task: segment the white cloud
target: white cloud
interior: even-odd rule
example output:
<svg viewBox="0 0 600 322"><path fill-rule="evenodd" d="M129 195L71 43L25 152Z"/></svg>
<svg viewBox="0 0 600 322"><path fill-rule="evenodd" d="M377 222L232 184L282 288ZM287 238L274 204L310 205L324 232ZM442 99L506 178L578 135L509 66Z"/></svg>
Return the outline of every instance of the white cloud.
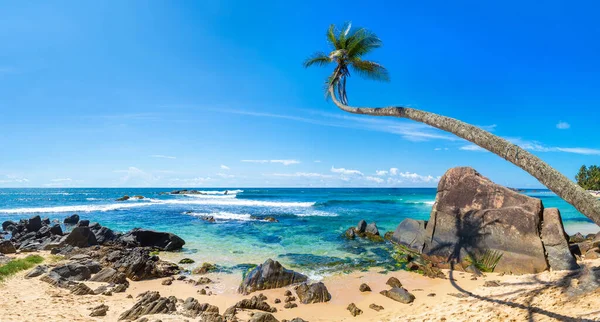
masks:
<svg viewBox="0 0 600 322"><path fill-rule="evenodd" d="M384 176L388 174L388 171L384 170L377 170L376 173L377 176Z"/></svg>
<svg viewBox="0 0 600 322"><path fill-rule="evenodd" d="M363 174L363 173L357 170L341 168L336 168L332 166L331 171L331 172L335 173L339 173L343 175L357 175L362 176Z"/></svg>
<svg viewBox="0 0 600 322"><path fill-rule="evenodd" d="M394 176L398 174L398 168L390 168L389 172L390 174L390 175Z"/></svg>
<svg viewBox="0 0 600 322"><path fill-rule="evenodd" d="M561 121L556 125L557 128L562 130L567 129L569 129L571 127L569 123Z"/></svg>
<svg viewBox="0 0 600 322"><path fill-rule="evenodd" d="M549 147L542 144L536 141L531 141L523 140L519 138L507 138L507 140L514 144L519 146L524 149L537 152L558 152L571 153L585 155L600 155L600 149L587 148L577 147Z"/></svg>
<svg viewBox="0 0 600 322"><path fill-rule="evenodd" d="M3 175L4 179L0 179L0 184L19 183L28 183L29 181L29 179L22 177L21 177L14 175Z"/></svg>
<svg viewBox="0 0 600 322"><path fill-rule="evenodd" d="M190 187L203 185L204 184L208 181L213 180L209 177L197 177L193 178L177 178L171 179L169 180L171 185L185 186Z"/></svg>
<svg viewBox="0 0 600 322"><path fill-rule="evenodd" d="M230 170L230 168L228 166L224 165L220 165L220 168L224 170Z"/></svg>
<svg viewBox="0 0 600 322"><path fill-rule="evenodd" d="M368 181L370 181L378 183L383 183L385 180L381 178L377 177L370 176L366 176L365 179Z"/></svg>
<svg viewBox="0 0 600 322"><path fill-rule="evenodd" d="M314 160L314 163L321 163L321 160Z"/></svg>
<svg viewBox="0 0 600 322"><path fill-rule="evenodd" d="M282 164L286 166L294 164L298 164L301 163L300 161L291 159L284 160L278 159L280 160L241 160L241 162L250 163L278 163Z"/></svg>
<svg viewBox="0 0 600 322"><path fill-rule="evenodd" d="M490 125L476 126L478 127L489 132L493 132L496 128L497 126L496 124L492 124Z"/></svg>
<svg viewBox="0 0 600 322"><path fill-rule="evenodd" d="M433 150L437 151L448 150L448 148L436 148Z"/></svg>
<svg viewBox="0 0 600 322"><path fill-rule="evenodd" d="M270 176L283 177L296 177L315 178L330 178L334 176L330 175L329 175L317 173L299 172L294 172L296 173L276 173L270 174Z"/></svg>
<svg viewBox="0 0 600 322"><path fill-rule="evenodd" d="M156 154L158 155L152 155L149 157L156 158L172 159L176 159L176 157L174 156L162 155Z"/></svg>
<svg viewBox="0 0 600 322"><path fill-rule="evenodd" d="M473 144L468 144L470 145L463 146L458 149L468 151L475 151L486 152L488 151L484 149L477 145Z"/></svg>
<svg viewBox="0 0 600 322"><path fill-rule="evenodd" d="M58 178L50 180L52 182L69 182L74 181L70 178Z"/></svg>
<svg viewBox="0 0 600 322"><path fill-rule="evenodd" d="M216 176L218 176L222 178L233 178L236 176L229 174L221 173L217 173Z"/></svg>

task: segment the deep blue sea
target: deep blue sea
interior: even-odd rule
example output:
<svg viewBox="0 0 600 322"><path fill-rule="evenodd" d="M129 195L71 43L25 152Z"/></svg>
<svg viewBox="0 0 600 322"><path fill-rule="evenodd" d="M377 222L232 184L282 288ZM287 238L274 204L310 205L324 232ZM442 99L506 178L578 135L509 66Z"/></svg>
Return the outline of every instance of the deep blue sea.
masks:
<svg viewBox="0 0 600 322"><path fill-rule="evenodd" d="M189 257L199 262L212 262L227 268L242 264L258 264L270 257L292 267L301 267L306 271L317 274L350 269L364 265L385 266L390 260L387 246L358 240L348 241L342 237L344 231L364 218L367 222L376 222L382 235L386 231L393 230L405 218L428 219L435 197L436 189L399 188L395 189L332 189L304 188L282 189L251 188L237 189L213 189L201 188L205 195L176 195L160 194L173 190L168 188L79 188L75 189L0 189L0 221L27 218L37 214L62 221L64 217L76 213L82 217L119 231L124 231L137 227L173 232L185 239L186 245L181 253L166 255L178 258ZM525 193L543 200L545 207L558 207L561 211L567 232L595 232L599 229L568 204L549 191L539 190ZM143 195L144 199L119 202L114 200L124 195ZM254 219L250 216L272 216L279 220L278 224ZM203 221L200 216L209 215L216 219L215 223Z"/></svg>

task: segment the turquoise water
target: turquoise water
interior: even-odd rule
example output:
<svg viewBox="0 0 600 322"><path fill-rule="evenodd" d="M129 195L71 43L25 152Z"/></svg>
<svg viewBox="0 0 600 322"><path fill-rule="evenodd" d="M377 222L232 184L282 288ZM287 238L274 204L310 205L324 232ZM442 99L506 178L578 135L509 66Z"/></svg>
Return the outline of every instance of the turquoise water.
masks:
<svg viewBox="0 0 600 322"><path fill-rule="evenodd" d="M133 188L119 189L97 188L75 189L0 189L0 221L26 218L36 214L60 220L75 212L82 217L119 231L140 227L176 233L187 241L182 253L170 255L174 258L189 257L201 262L208 261L227 267L260 263L269 258L276 259L289 266L302 268L315 274L352 268L367 265L387 266L390 262L388 246L359 240L349 241L342 237L344 231L362 219L377 223L381 233L392 230L405 218L428 219L435 197L436 189L415 189L409 188L387 189L268 189L258 188L232 189L225 195L225 189L202 189L206 195L166 195L161 193L173 190L166 188ZM597 227L573 208L549 191L528 191L527 194L542 199L546 207L559 207L569 234L582 230L596 231ZM124 195L143 195L145 199L120 202L114 200ZM280 221L275 223L256 220L250 217L272 216ZM215 224L201 220L202 215L212 215L216 220Z"/></svg>

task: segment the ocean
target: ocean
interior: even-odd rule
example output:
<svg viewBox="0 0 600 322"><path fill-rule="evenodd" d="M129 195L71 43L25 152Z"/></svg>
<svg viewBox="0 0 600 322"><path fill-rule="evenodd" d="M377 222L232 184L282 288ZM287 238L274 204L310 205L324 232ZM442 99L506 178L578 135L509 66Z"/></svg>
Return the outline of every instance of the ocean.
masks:
<svg viewBox="0 0 600 322"><path fill-rule="evenodd" d="M55 189L32 188L28 189L0 189L0 221L27 218L37 214L62 221L66 216L76 213L81 217L118 231L124 231L139 227L175 233L185 240L186 244L182 252L163 255L175 260L188 256L198 262L213 262L226 269L242 269L251 264L260 264L270 257L292 268L298 268L315 276L375 266L393 270L394 264L390 256L391 245L343 238L343 232L363 219L369 222L376 222L381 234L393 230L405 218L427 220L435 199L436 188L397 188L393 189L357 188L269 188L217 189L199 188L204 195L170 195L171 188L89 188ZM596 232L600 229L570 205L547 190L527 190L525 194L541 199L546 207L556 207L560 210L568 234ZM123 195L143 195L145 199L116 202ZM276 223L256 219L271 216L280 221ZM214 216L215 222L203 221L201 216Z"/></svg>

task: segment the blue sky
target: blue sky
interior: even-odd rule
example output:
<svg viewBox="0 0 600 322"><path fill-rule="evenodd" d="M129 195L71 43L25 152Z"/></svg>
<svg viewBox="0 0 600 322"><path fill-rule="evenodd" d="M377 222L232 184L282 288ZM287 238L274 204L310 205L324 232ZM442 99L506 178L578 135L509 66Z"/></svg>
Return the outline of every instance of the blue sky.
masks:
<svg viewBox="0 0 600 322"><path fill-rule="evenodd" d="M0 3L0 187L55 187L170 186L193 187L300 186L361 186L432 187L446 170L455 166L471 166L501 184L520 187L542 187L532 176L490 153L479 151L465 141L415 122L346 114L324 99L322 85L329 69L303 69L301 62L314 51L327 50L324 34L329 24L348 22L374 30L384 42L384 46L369 57L387 66L392 82L380 83L352 77L348 86L350 103L375 106L396 104L420 108L482 126L525 147L571 178L582 164L597 164L600 159L600 143L598 130L600 27L597 23L598 6L592 2L543 1L504 1L493 4L486 1L395 1L383 2L263 1L68 1L34 2L21 1Z"/></svg>

